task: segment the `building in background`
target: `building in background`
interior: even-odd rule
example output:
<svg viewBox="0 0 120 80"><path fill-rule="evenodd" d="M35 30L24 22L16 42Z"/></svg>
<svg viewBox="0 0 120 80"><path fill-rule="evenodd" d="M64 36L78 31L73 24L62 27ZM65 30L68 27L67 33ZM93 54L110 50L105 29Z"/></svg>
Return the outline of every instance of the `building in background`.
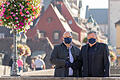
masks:
<svg viewBox="0 0 120 80"><path fill-rule="evenodd" d="M116 24L115 22L116 32L116 44L117 42L116 47L117 52L120 56L120 22L119 20Z"/></svg>
<svg viewBox="0 0 120 80"><path fill-rule="evenodd" d="M120 0L109 0L109 20L108 18L109 22L109 31L110 37L109 35L110 42L115 48L117 43L116 44L117 39L116 41L117 37L118 36L115 36L119 34L116 34L116 30L115 25L120 19L120 13L119 15L120 11Z"/></svg>
<svg viewBox="0 0 120 80"><path fill-rule="evenodd" d="M119 20L116 24L115 22L116 34L116 45L117 57L118 63L120 66L120 22Z"/></svg>
<svg viewBox="0 0 120 80"><path fill-rule="evenodd" d="M48 8L44 13L44 14L40 19L36 26L37 27L33 27L35 28L29 30L27 33L28 38L30 38L34 40L35 39L48 37L53 45L56 44L58 44L62 42L62 36L65 31L69 31L72 32L73 38L73 43L77 45L78 46L80 46L81 45L79 39L78 41L79 36L77 32L75 32L72 30L67 22L67 21L61 14L58 10L56 6L53 6L51 3L51 6L50 4Z"/></svg>
<svg viewBox="0 0 120 80"><path fill-rule="evenodd" d="M97 23L100 27L101 32L105 35L108 36L109 36L108 31L108 9L106 8L107 9L102 8L104 9L98 9L100 8L94 9L95 8L90 9L89 6L86 6L86 18L85 16L86 19L90 17L91 15L93 18Z"/></svg>

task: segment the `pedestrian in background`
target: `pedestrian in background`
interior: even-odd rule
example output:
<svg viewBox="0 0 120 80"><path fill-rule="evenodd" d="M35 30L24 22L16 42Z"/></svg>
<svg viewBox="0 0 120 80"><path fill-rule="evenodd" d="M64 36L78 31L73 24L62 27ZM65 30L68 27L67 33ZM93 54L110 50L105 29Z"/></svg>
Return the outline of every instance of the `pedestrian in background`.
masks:
<svg viewBox="0 0 120 80"><path fill-rule="evenodd" d="M18 67L19 72L21 72L21 71L23 67L23 62L21 58L19 57L17 61Z"/></svg>
<svg viewBox="0 0 120 80"><path fill-rule="evenodd" d="M31 62L31 68L33 72L35 69L35 62L33 58Z"/></svg>
<svg viewBox="0 0 120 80"><path fill-rule="evenodd" d="M43 60L41 55L38 55L38 56L34 63L35 63L35 69L38 70L44 70L46 68L45 63Z"/></svg>
<svg viewBox="0 0 120 80"><path fill-rule="evenodd" d="M10 59L9 63L10 69L10 76L12 74L12 70L13 60L13 56L11 56Z"/></svg>

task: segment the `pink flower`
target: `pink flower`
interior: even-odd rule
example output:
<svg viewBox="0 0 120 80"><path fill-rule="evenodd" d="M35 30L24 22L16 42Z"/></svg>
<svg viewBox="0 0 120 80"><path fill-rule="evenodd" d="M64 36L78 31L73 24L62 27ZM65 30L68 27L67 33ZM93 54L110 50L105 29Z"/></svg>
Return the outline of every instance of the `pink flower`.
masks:
<svg viewBox="0 0 120 80"><path fill-rule="evenodd" d="M18 29L20 28L16 28L14 29Z"/></svg>
<svg viewBox="0 0 120 80"><path fill-rule="evenodd" d="M18 17L14 18L17 19L18 19Z"/></svg>
<svg viewBox="0 0 120 80"><path fill-rule="evenodd" d="M16 16L14 13L13 16Z"/></svg>
<svg viewBox="0 0 120 80"><path fill-rule="evenodd" d="M15 25L18 26L18 24Z"/></svg>
<svg viewBox="0 0 120 80"><path fill-rule="evenodd" d="M29 22L28 24L29 26L31 22Z"/></svg>
<svg viewBox="0 0 120 80"><path fill-rule="evenodd" d="M20 15L23 16L24 16L24 14Z"/></svg>
<svg viewBox="0 0 120 80"><path fill-rule="evenodd" d="M27 8L24 9L27 10Z"/></svg>
<svg viewBox="0 0 120 80"><path fill-rule="evenodd" d="M19 26L19 28L22 28L24 26Z"/></svg>
<svg viewBox="0 0 120 80"><path fill-rule="evenodd" d="M27 29L24 30L27 31Z"/></svg>
<svg viewBox="0 0 120 80"><path fill-rule="evenodd" d="M5 12L5 8L3 8L3 12Z"/></svg>
<svg viewBox="0 0 120 80"><path fill-rule="evenodd" d="M1 15L0 13L0 16L3 16L3 12Z"/></svg>
<svg viewBox="0 0 120 80"><path fill-rule="evenodd" d="M33 18L36 19L36 17Z"/></svg>
<svg viewBox="0 0 120 80"><path fill-rule="evenodd" d="M19 10L22 12L22 9Z"/></svg>
<svg viewBox="0 0 120 80"><path fill-rule="evenodd" d="M21 6L21 8L24 8L24 6Z"/></svg>
<svg viewBox="0 0 120 80"><path fill-rule="evenodd" d="M24 19L26 18L25 16Z"/></svg>
<svg viewBox="0 0 120 80"><path fill-rule="evenodd" d="M20 3L19 6L22 6Z"/></svg>
<svg viewBox="0 0 120 80"><path fill-rule="evenodd" d="M24 23L20 22L18 23L23 26L24 26Z"/></svg>
<svg viewBox="0 0 120 80"><path fill-rule="evenodd" d="M18 11L17 9L16 11Z"/></svg>
<svg viewBox="0 0 120 80"><path fill-rule="evenodd" d="M6 17L6 15L3 16Z"/></svg>
<svg viewBox="0 0 120 80"><path fill-rule="evenodd" d="M2 4L2 7L4 7L4 4Z"/></svg>
<svg viewBox="0 0 120 80"><path fill-rule="evenodd" d="M29 11L26 11L27 14L29 14Z"/></svg>
<svg viewBox="0 0 120 80"><path fill-rule="evenodd" d="M13 12L10 13L13 14Z"/></svg>
<svg viewBox="0 0 120 80"><path fill-rule="evenodd" d="M10 2L7 2L7 6L10 5Z"/></svg>

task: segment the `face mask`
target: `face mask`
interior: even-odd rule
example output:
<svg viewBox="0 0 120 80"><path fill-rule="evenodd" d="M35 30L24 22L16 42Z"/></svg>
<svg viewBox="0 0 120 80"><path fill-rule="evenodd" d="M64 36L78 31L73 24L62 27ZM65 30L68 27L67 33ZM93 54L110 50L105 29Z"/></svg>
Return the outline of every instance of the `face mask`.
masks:
<svg viewBox="0 0 120 80"><path fill-rule="evenodd" d="M96 41L96 39L92 38L90 39L88 39L88 41L90 44L94 44Z"/></svg>
<svg viewBox="0 0 120 80"><path fill-rule="evenodd" d="M69 38L64 38L64 41L66 44L70 44L72 42L72 38L71 38L67 37Z"/></svg>

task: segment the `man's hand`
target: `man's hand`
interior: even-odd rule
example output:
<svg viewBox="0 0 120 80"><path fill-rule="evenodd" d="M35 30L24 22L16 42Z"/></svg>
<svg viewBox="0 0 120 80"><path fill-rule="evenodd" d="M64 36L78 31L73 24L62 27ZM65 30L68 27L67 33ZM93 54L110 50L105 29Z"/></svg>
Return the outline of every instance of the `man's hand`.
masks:
<svg viewBox="0 0 120 80"><path fill-rule="evenodd" d="M72 66L72 63L70 61L66 61L65 63L65 67L68 68Z"/></svg>
<svg viewBox="0 0 120 80"><path fill-rule="evenodd" d="M72 64L71 68L73 69L77 69L78 67L77 63L72 63Z"/></svg>

